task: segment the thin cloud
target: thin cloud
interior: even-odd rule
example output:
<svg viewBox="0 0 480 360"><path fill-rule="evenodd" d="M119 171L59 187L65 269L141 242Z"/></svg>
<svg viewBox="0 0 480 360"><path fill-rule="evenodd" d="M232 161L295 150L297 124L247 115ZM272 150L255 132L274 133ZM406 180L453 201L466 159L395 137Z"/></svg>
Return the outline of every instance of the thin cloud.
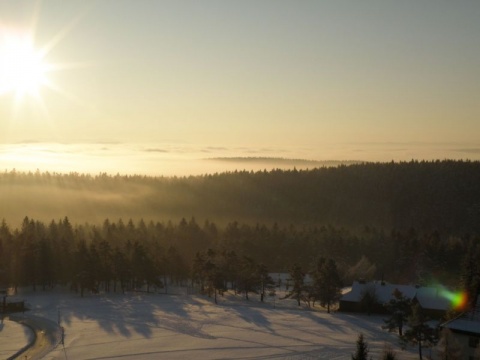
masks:
<svg viewBox="0 0 480 360"><path fill-rule="evenodd" d="M226 147L220 147L210 146L205 148L208 150L219 151L228 150L228 148Z"/></svg>
<svg viewBox="0 0 480 360"><path fill-rule="evenodd" d="M476 154L480 154L480 148L470 148L468 149L456 149L456 151L465 153Z"/></svg>
<svg viewBox="0 0 480 360"><path fill-rule="evenodd" d="M160 153L169 153L169 151L164 149L156 148L149 148L144 150L145 152Z"/></svg>
<svg viewBox="0 0 480 360"><path fill-rule="evenodd" d="M342 164L349 164L360 163L363 161L355 160L347 160L343 161L339 160L329 160L325 161L321 160L297 159L284 158L280 157L217 157L214 158L203 159L206 160L237 163L265 163L275 165L304 165L327 166L332 166Z"/></svg>

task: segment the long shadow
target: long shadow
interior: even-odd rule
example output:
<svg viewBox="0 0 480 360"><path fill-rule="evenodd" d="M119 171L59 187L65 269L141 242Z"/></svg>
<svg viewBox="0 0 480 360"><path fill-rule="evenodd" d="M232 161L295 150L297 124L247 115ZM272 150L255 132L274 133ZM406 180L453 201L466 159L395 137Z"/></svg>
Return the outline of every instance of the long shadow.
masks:
<svg viewBox="0 0 480 360"><path fill-rule="evenodd" d="M250 331L265 333L280 339L281 338L296 341L303 344L302 346L318 346L318 343L313 342L300 337L295 337L290 334L286 335L282 334L282 330L288 330L296 327L294 321L287 325L277 324L279 323L273 324L264 314L264 312L275 312L279 311L287 315L294 316L299 315L303 316L310 311L303 311L288 309L283 309L279 310L273 309L267 304L263 303L250 302L252 303L232 304L225 305L229 312L249 323L259 328L257 329L247 329ZM298 328L298 331L302 333L309 333L317 336L321 335L318 332L310 331L304 328ZM243 330L247 330L245 327L229 324L224 326L236 328ZM262 345L262 343L249 340L241 340L249 343ZM288 346L280 346L279 349L288 348ZM228 337L220 336L222 338L229 339Z"/></svg>
<svg viewBox="0 0 480 360"><path fill-rule="evenodd" d="M337 322L348 323L350 330L355 327L360 331L366 334L377 333L382 324L385 316L375 315L367 315L363 313L356 313L332 312L331 313L314 311L306 311L305 316L325 327L326 327L333 331L341 333L346 333L345 326L340 326Z"/></svg>
<svg viewBox="0 0 480 360"><path fill-rule="evenodd" d="M175 333L206 339L216 339L202 328L209 325L208 319L212 316L212 323L218 325L218 309L251 325L229 323L222 325L245 330L266 333L281 338L288 338L309 345L313 343L300 338L294 338L283 333L283 329L296 328L295 320L288 324L272 324L268 312L282 311L282 313L309 318L313 324L319 324L318 331L314 326L307 329L298 327L298 331L317 336L323 327L335 334L351 332L354 328L366 335L378 333L379 323L366 316L337 313L326 316L315 311L286 309L276 310L262 303L242 301L222 304L217 307L213 306L213 302L195 296L139 293L86 295L83 299L77 294L68 292L58 293L40 293L29 295L29 302L33 304L32 313L45 317L66 327L67 337L70 327L79 322L94 323L106 333L119 335L127 339L140 336L148 339L152 338L156 329L162 329ZM350 324L349 328L345 327L344 323Z"/></svg>
<svg viewBox="0 0 480 360"><path fill-rule="evenodd" d="M34 304L38 301L38 305L33 305L32 312L56 322L69 327L75 322L95 322L105 332L111 334L118 334L128 339L136 334L146 338L152 338L153 328L161 328L174 332L202 338L213 338L201 330L202 325L192 321L188 308L193 306L201 312L207 313L202 303L198 302L192 297L146 293L139 293L86 295L82 298L75 294L65 292L57 295L50 293L40 293L29 295L29 301Z"/></svg>
<svg viewBox="0 0 480 360"><path fill-rule="evenodd" d="M327 348L322 343L322 339L338 340L338 333L362 332L367 336L377 334L380 324L379 319L359 314L333 313L329 315L314 311L290 309L273 309L267 304L243 301L228 301L217 306L213 305L213 300L196 296L140 293L87 295L83 298L76 294L68 292L60 293L39 293L28 296L29 303L33 304L32 313L60 324L66 328L66 335L68 340L70 327L78 326L80 322L91 323L106 333L123 337L127 341L134 342L140 338L153 339L157 337L160 329L174 333L204 339L225 339L227 344L233 340L248 347L261 349L275 348L288 356L308 355ZM258 338L241 335L238 339L228 331L212 333L205 330L209 325L220 326L246 332L258 332ZM99 341L116 343L115 337L109 338L99 337ZM285 315L277 319L269 315L279 311ZM310 319L311 323L300 322L296 324L297 317ZM259 354L257 359L270 358ZM272 337L263 339L261 333ZM222 324L222 316L229 320ZM309 335L303 339L301 334ZM352 336L352 345L356 339ZM285 343L292 345L281 345Z"/></svg>
<svg viewBox="0 0 480 360"><path fill-rule="evenodd" d="M229 311L236 313L238 317L261 328L264 328L269 331L271 335L298 341L311 345L318 345L318 343L309 342L302 338L295 338L290 335L286 336L282 335L281 329L295 329L304 334L326 337L332 340L338 340L338 334L345 334L353 332L351 331L362 333L369 337L373 335L377 336L382 323L382 318L379 316L368 316L364 314L349 314L334 312L331 313L314 311L307 309L282 309L281 311L292 316L299 316L310 319L315 324L319 324L318 329L313 328L297 327L294 320L287 325L283 325L275 324L276 332L271 324L268 320L258 309L263 309L264 311L275 310L264 308L258 303L253 303L249 306L228 305ZM385 333L385 338L389 338L389 334Z"/></svg>
<svg viewBox="0 0 480 360"><path fill-rule="evenodd" d="M345 332L343 328L323 317L318 316L318 312L313 311L309 309L285 308L281 308L281 310L275 310L263 303L258 303L252 302L251 305L228 305L229 309L237 313L238 316L246 321L267 329L274 333L271 326L272 325L266 317L256 309L262 309L265 311L282 311L284 314L297 315L307 318L335 332ZM301 328L301 331L314 334L318 334L316 332ZM295 323L293 322L288 325L290 328L295 327ZM245 311L246 307L250 311Z"/></svg>
<svg viewBox="0 0 480 360"><path fill-rule="evenodd" d="M304 317L308 318L315 323L332 331L338 333L346 333L345 328L337 324L334 320L335 314L331 313L329 314L325 312L321 312L310 310L304 310L303 315Z"/></svg>
<svg viewBox="0 0 480 360"><path fill-rule="evenodd" d="M223 306L228 307L229 311L235 314L240 318L246 322L254 325L258 327L267 329L268 331L273 333L274 331L271 326L271 322L266 318L260 310L262 308L258 305L243 304L241 305L225 305Z"/></svg>

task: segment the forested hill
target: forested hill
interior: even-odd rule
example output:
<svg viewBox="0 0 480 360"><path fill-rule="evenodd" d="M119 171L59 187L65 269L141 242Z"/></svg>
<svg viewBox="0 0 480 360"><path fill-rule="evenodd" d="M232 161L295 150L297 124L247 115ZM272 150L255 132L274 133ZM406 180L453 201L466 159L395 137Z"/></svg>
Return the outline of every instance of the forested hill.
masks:
<svg viewBox="0 0 480 360"><path fill-rule="evenodd" d="M480 162L450 161L421 162L413 161L402 163L368 163L301 171L238 172L180 178L134 176L36 173L23 173L8 171L0 174L0 219L4 218L9 222L18 223L26 216L46 220L68 216L74 221L100 222L106 218L117 219L178 220L183 217L195 217L200 220L207 219L221 223L235 220L248 223L271 223L305 225L328 224L350 228L373 226L387 230L413 228L424 231L437 230L450 233L480 233Z"/></svg>

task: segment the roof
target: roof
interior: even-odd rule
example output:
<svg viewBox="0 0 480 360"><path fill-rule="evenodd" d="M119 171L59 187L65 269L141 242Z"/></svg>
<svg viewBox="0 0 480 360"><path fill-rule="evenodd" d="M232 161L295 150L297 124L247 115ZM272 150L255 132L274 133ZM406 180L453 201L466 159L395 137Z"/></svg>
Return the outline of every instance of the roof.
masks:
<svg viewBox="0 0 480 360"><path fill-rule="evenodd" d="M421 307L425 309L440 310L446 310L451 308L451 303L450 299L442 295L442 291L436 287L421 287L417 289L415 297L419 303Z"/></svg>
<svg viewBox="0 0 480 360"><path fill-rule="evenodd" d="M440 310L446 310L450 308L450 301L441 294L440 288L434 287L423 287L408 285L390 284L385 282L375 281L367 283L354 281L350 292L345 293L341 298L341 301L356 302L360 302L366 292L373 292L379 303L385 303L393 299L393 294L396 289L402 293L405 298L412 299L416 298L421 307L425 309Z"/></svg>
<svg viewBox="0 0 480 360"><path fill-rule="evenodd" d="M463 314L459 317L442 324L442 327L445 327L455 332L460 332L464 333L480 335L480 296L477 302L473 309Z"/></svg>
<svg viewBox="0 0 480 360"><path fill-rule="evenodd" d="M383 282L379 282L377 281L366 283L354 281L350 292L347 293L342 296L341 300L346 301L356 302L360 302L366 292L370 292L375 294L375 296L380 303L384 303L389 301L392 297L392 292L396 289L400 290L404 296L412 299L415 293L415 289L411 286L390 284Z"/></svg>

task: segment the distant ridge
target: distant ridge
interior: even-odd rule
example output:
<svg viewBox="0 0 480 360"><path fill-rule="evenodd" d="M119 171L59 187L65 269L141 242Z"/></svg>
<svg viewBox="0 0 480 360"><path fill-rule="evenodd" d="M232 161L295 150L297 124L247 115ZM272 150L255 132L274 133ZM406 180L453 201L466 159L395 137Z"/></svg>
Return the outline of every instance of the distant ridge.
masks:
<svg viewBox="0 0 480 360"><path fill-rule="evenodd" d="M263 163L267 162L271 164L294 165L296 164L301 165L328 166L349 165L365 163L365 161L355 160L319 160L297 159L286 158L276 157L216 157L214 158L206 158L205 160L221 161L226 162L258 163Z"/></svg>
<svg viewBox="0 0 480 360"><path fill-rule="evenodd" d="M12 221L26 216L48 221L67 215L81 222L96 222L111 219L176 219L193 216L199 219L211 219L218 223L226 224L232 221L247 223L269 223L322 226L327 224L348 229L363 229L366 225L385 230L416 230L406 238L414 240L420 232L438 231L447 235L480 234L480 161L436 161L371 163L331 166L319 166L313 163L288 165L261 163L227 163L233 170L226 172L185 177L152 177L141 175L110 175L103 173L95 175L72 173L68 174L7 172L0 172L0 220ZM259 170L235 170L254 167ZM318 164L332 164L335 162L318 162ZM260 161L253 157L246 161Z"/></svg>

